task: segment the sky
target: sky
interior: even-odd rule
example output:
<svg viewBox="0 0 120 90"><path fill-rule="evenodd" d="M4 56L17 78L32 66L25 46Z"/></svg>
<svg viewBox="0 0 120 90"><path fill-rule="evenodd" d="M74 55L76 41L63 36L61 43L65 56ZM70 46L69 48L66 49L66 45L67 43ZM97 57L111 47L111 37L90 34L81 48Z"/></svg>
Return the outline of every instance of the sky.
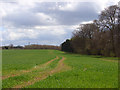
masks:
<svg viewBox="0 0 120 90"><path fill-rule="evenodd" d="M56 0L50 0L49 2L46 0L13 0L0 0L0 45L8 45L12 44L17 45L26 45L30 43L31 44L37 44L46 45L44 44L51 45L59 45L67 39L71 38L72 36L72 32L81 24L90 23L94 20L98 18L98 16L102 10L107 7L113 5L117 4L119 0L83 0L75 0L77 1L70 0L72 1L66 0L67 1L59 0L59 2Z"/></svg>

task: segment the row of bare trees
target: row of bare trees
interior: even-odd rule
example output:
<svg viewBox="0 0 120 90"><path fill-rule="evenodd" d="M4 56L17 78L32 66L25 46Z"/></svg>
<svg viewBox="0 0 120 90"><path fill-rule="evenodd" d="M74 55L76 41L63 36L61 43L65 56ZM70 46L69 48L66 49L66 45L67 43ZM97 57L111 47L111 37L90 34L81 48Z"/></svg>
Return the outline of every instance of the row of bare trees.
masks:
<svg viewBox="0 0 120 90"><path fill-rule="evenodd" d="M26 49L51 49L60 50L60 47L59 46L47 45L39 45L33 44L31 45L27 45L23 48Z"/></svg>
<svg viewBox="0 0 120 90"><path fill-rule="evenodd" d="M86 54L100 55L109 56L119 56L120 58L120 7L116 6L118 5L114 5L112 6L111 6L102 11L98 18L98 20L94 20L93 23L86 24L82 24L73 32L73 36L72 37L69 41L70 45L69 46L71 50L68 50L68 51L77 53ZM68 39L66 42L62 43L62 51L67 51L64 49L68 48L68 46L66 47L64 46L68 43Z"/></svg>
<svg viewBox="0 0 120 90"><path fill-rule="evenodd" d="M10 46L2 46L2 49L51 49L60 50L60 47L59 46L47 45L42 45L34 44L22 46L13 46L13 44L8 45Z"/></svg>
<svg viewBox="0 0 120 90"><path fill-rule="evenodd" d="M24 49L24 47L19 45L17 46L13 46L15 45L11 44L8 46L3 46L0 48L5 49Z"/></svg>

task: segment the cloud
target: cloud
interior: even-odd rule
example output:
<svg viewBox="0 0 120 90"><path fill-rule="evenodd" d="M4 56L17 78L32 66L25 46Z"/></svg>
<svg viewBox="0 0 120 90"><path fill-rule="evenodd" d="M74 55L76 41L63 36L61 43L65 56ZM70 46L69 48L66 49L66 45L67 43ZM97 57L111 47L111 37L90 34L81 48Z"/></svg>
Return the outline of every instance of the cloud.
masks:
<svg viewBox="0 0 120 90"><path fill-rule="evenodd" d="M18 2L16 3L11 3L3 4L3 9L1 10L3 18L4 24L5 26L10 27L12 26L17 27L30 27L38 25L40 26L45 25L74 25L79 24L84 21L89 21L93 20L97 18L100 11L108 4L108 0L101 1L95 2L57 2L59 3L53 2L39 2L33 3L33 0L30 0L27 4L27 2L22 0L18 0Z"/></svg>
<svg viewBox="0 0 120 90"><path fill-rule="evenodd" d="M9 3L7 7L6 9L5 7L5 11L3 10L1 10L4 15L3 14L3 19L4 23L3 23L5 27L12 27L10 26L19 27L30 27L38 25L69 25L73 25L78 24L83 21L89 21L93 19L97 18L97 14L94 8L94 4L90 3L60 3L50 2L48 3L37 3L33 5L29 4L33 7L28 6L30 5L23 7L21 7L21 3L16 5L17 4L13 4L13 6ZM8 12L7 13L8 9L7 8L9 8L12 7L10 11ZM28 8L29 7L31 8Z"/></svg>
<svg viewBox="0 0 120 90"><path fill-rule="evenodd" d="M94 4L90 2L86 3L84 2L80 3L80 2L75 3L71 2L73 3L67 3L63 2L65 3L45 3L41 5L40 6L38 2L36 5L37 6L33 8L32 11L36 13L39 12L45 13L46 14L56 19L57 22L58 20L58 24L61 25L73 25L78 24L83 21L87 21L97 18L98 13L96 13L96 11L94 7Z"/></svg>
<svg viewBox="0 0 120 90"><path fill-rule="evenodd" d="M51 17L43 13L39 13L35 14L27 11L22 11L22 14L21 12L17 12L13 14L10 14L5 17L3 17L4 23L5 26L10 27L12 26L17 27L31 27L37 25L49 25L58 23L55 21L56 20Z"/></svg>
<svg viewBox="0 0 120 90"><path fill-rule="evenodd" d="M78 25L82 23L86 23L90 22L98 17L99 12L105 8L107 6L113 5L113 4L117 3L118 0L113 1L111 0L98 1L90 2L80 1L82 2L40 2L36 0L28 0L30 1L24 0L16 0L16 2L12 2L4 0L0 5L3 8L0 8L0 20L2 17L2 23L0 27L1 28L0 33L2 33L2 39L1 39L4 45L6 45L12 43L16 45L23 45L29 42L33 43L46 44L50 44L59 45L66 39L71 37L73 30L75 30ZM113 2L115 3L110 3Z"/></svg>
<svg viewBox="0 0 120 90"><path fill-rule="evenodd" d="M26 42L36 43L43 44L47 44L48 41L49 43L50 44L59 45L61 41L62 42L64 39L65 38L69 38L68 33L68 31L70 35L71 32L70 31L66 29L61 26L51 26L45 27L47 26L43 26L41 27L37 28L39 27L32 29L34 28L30 29L22 29L18 28L20 29L17 28L17 31L14 27L14 29L9 29L2 31L3 38L2 36L3 41L3 45L5 45L9 43L9 44L12 43L16 45L18 45L15 43L21 42L19 41L23 42L27 41ZM23 45L25 44L19 43Z"/></svg>
<svg viewBox="0 0 120 90"><path fill-rule="evenodd" d="M89 21L85 22L85 21L80 24L84 24L93 23L93 21Z"/></svg>

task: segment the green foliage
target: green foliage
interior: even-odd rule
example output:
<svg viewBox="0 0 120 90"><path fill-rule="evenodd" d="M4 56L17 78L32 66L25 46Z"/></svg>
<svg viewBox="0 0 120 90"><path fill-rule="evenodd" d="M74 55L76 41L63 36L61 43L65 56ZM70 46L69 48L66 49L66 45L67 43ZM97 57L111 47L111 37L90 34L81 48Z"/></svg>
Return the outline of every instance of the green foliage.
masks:
<svg viewBox="0 0 120 90"><path fill-rule="evenodd" d="M61 44L61 50L67 52L73 52L73 49L71 44L71 40L67 39L66 41Z"/></svg>

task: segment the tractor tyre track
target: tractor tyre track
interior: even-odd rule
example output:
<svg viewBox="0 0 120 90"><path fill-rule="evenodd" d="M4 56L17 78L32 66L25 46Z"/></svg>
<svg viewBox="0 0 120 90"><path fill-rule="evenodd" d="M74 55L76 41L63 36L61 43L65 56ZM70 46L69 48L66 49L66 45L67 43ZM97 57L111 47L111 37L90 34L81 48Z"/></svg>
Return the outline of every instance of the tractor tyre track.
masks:
<svg viewBox="0 0 120 90"><path fill-rule="evenodd" d="M47 62L46 63L33 68L30 70L23 70L19 73L18 74L14 74L6 76L2 76L2 80L12 77L19 76L22 74L28 73L41 68L45 67L49 64L55 60L60 59L58 58L60 57L56 56L57 57Z"/></svg>
<svg viewBox="0 0 120 90"><path fill-rule="evenodd" d="M41 80L45 79L50 75L64 71L68 70L71 68L62 62L65 60L65 57L61 57L63 58L58 62L58 64L55 68L51 70L46 72L47 71L43 72L45 71L39 73L44 75L37 77L36 77L32 80L25 82L23 84L15 86L14 88L23 88L33 84Z"/></svg>

